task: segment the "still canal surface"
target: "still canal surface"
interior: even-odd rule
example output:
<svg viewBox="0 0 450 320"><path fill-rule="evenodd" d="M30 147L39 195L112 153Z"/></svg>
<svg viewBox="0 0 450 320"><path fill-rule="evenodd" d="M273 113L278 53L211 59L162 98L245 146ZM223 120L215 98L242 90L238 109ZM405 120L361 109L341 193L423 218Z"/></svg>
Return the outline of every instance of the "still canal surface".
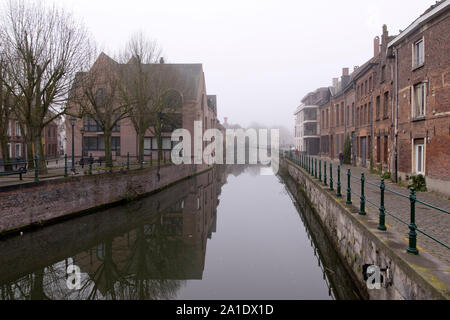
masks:
<svg viewBox="0 0 450 320"><path fill-rule="evenodd" d="M112 208L13 237L0 240L0 299L264 299L355 299L359 297L356 289L314 218L301 210L291 196L286 185L278 176L266 175L268 168L236 166L219 166L211 171L180 183L155 195ZM67 274L67 268L72 265L80 269L79 287L71 290L67 283L77 283L77 277Z"/></svg>

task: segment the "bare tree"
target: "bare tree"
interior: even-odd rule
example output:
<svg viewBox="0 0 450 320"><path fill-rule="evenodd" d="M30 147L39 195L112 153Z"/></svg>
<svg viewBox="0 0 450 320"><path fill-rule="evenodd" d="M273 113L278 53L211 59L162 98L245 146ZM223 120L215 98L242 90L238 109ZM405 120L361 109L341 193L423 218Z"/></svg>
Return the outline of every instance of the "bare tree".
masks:
<svg viewBox="0 0 450 320"><path fill-rule="evenodd" d="M8 146L9 137L8 136L8 130L10 121L11 109L11 96L2 83L4 82L1 79L5 79L6 75L5 70L5 65L0 56L0 143L0 147L2 151L2 157L4 164L5 171L8 171L12 170L12 166L10 163L10 158Z"/></svg>
<svg viewBox="0 0 450 320"><path fill-rule="evenodd" d="M17 113L21 115L33 141L33 152L40 158L39 167L40 171L45 173L47 171L42 144L42 132L44 127L65 112L65 105L68 93L77 72L84 69L90 60L91 47L88 35L84 27L73 19L72 15L54 5L49 7L44 5L40 2L26 2L22 0L9 0L3 11L0 22L0 41L3 46L3 54L7 67L8 81L1 81L18 103L14 107Z"/></svg>
<svg viewBox="0 0 450 320"><path fill-rule="evenodd" d="M94 121L104 134L105 159L107 166L112 167L112 133L119 124L120 121L128 116L129 112L129 102L122 99L119 93L122 84L118 72L119 65L113 60L102 53L97 61L102 61L107 63L96 63L89 72L78 75L76 83L71 94L70 102L76 107L71 107L71 112L75 112L78 117L83 118L84 121Z"/></svg>
<svg viewBox="0 0 450 320"><path fill-rule="evenodd" d="M142 31L133 35L129 40L119 59L120 62L126 66L121 69L122 86L121 95L124 101L128 101L130 107L129 112L129 116L137 134L138 154L138 161L142 167L144 160L144 145L145 135L147 131L151 126L154 118L153 111L153 93L150 89L151 85L152 77L146 65L157 63L161 56L161 52L157 43L146 38Z"/></svg>

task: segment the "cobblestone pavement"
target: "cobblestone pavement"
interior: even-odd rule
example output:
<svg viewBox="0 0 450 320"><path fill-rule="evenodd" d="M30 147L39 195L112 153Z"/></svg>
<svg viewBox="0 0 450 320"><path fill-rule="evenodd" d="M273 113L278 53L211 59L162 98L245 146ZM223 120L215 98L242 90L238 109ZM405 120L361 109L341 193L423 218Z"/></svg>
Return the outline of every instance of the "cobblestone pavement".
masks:
<svg viewBox="0 0 450 320"><path fill-rule="evenodd" d="M380 190L379 186L381 182L380 176L369 173L369 170L365 168L343 165L341 169L341 192L344 199L346 199L347 193L347 170L350 169L352 177L351 181L352 199L353 205L359 208L360 204L361 180L361 173L365 173L365 195L366 199L375 204L375 206L366 201L366 211L369 216L378 220L380 199ZM446 244L450 246L450 215L416 202L416 222L417 228ZM408 198L402 197L385 190L385 207L387 211L408 223L410 222L410 209L409 190L386 179L385 184L387 189L403 194ZM425 251L433 255L450 267L450 250L437 242L427 237L419 232L417 232L417 246L420 251ZM416 192L417 199L445 210L450 211L450 201L429 192ZM408 246L408 237L409 229L407 225L386 214L386 226L400 232L404 237L406 250ZM337 173L338 161L333 161L333 173L334 187L335 193L337 188ZM327 160L327 181L329 184L329 160ZM324 160L322 159L322 182L323 180L323 166ZM368 182L375 184L376 186L371 185Z"/></svg>

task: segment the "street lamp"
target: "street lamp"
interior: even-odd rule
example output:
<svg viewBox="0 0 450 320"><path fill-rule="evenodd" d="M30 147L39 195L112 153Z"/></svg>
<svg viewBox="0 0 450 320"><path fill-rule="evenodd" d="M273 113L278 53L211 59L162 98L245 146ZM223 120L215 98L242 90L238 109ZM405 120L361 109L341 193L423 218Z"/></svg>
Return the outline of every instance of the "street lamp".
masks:
<svg viewBox="0 0 450 320"><path fill-rule="evenodd" d="M72 116L70 117L70 121L72 128L72 169L71 167L72 172L75 172L75 162L74 139L74 127L76 122L76 118Z"/></svg>

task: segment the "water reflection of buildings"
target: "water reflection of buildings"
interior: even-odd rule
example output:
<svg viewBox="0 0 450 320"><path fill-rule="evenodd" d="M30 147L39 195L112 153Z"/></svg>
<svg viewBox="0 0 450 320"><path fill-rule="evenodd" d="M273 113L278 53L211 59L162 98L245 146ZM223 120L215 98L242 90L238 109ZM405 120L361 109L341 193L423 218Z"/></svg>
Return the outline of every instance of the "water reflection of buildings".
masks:
<svg viewBox="0 0 450 320"><path fill-rule="evenodd" d="M136 299L170 299L175 298L180 287L189 279L202 279L205 262L207 242L216 231L216 222L218 198L229 171L239 174L240 169L217 166L213 170L183 182L150 197L88 216L43 229L20 239L12 238L0 244L0 253L10 254L10 261L3 261L7 264L17 266L15 270L0 267L0 299ZM82 274L82 289L74 292L67 289L65 271L68 263L72 262L80 267ZM52 241L46 241L51 233ZM35 263L40 260L44 265ZM41 245L48 242L48 247ZM63 253L65 260L60 260ZM2 279L5 274L8 278Z"/></svg>

